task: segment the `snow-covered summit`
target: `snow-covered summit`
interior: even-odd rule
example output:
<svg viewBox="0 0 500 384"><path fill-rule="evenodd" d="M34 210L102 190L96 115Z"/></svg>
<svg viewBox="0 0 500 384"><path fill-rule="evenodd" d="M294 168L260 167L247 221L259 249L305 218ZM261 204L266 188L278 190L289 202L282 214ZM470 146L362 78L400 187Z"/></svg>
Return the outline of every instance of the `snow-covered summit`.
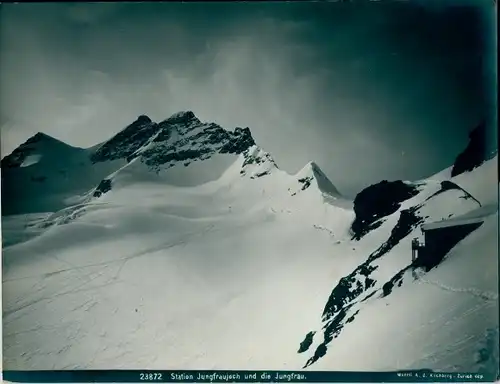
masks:
<svg viewBox="0 0 500 384"><path fill-rule="evenodd" d="M180 111L178 112L173 114L168 118L164 121L164 123L173 124L184 124L195 123L199 123L200 121L195 115L192 111Z"/></svg>
<svg viewBox="0 0 500 384"><path fill-rule="evenodd" d="M9 170L1 174L4 181L4 213L10 214L62 209L72 202L78 200L75 196L93 190L106 178L113 178L123 173L134 174L142 179L159 175L164 176L165 171L172 169L169 174L176 173L178 181L184 178L186 166L192 175L188 176L194 184L198 178L201 184L212 178L203 175L207 173L219 175L242 154L255 144L250 129L238 127L231 131L211 122L203 122L191 111L180 111L157 124L145 115L141 115L135 120L106 141L87 149L73 147L42 133L38 133L2 160L2 168ZM47 205L38 200L45 200L49 195L51 203ZM204 171L194 164L204 163ZM206 163L209 159L217 159L213 161ZM16 193L20 188L23 193Z"/></svg>
<svg viewBox="0 0 500 384"><path fill-rule="evenodd" d="M328 195L332 197L339 197L341 196L339 192L329 179L315 162L311 161L306 164L295 176L299 184L299 190L305 191L307 189L313 184L321 193Z"/></svg>
<svg viewBox="0 0 500 384"><path fill-rule="evenodd" d="M280 169L279 168L270 154L257 145L253 145L243 152L241 156L243 157L243 162L241 166L240 175L244 176L248 176L253 179L268 175L274 170Z"/></svg>

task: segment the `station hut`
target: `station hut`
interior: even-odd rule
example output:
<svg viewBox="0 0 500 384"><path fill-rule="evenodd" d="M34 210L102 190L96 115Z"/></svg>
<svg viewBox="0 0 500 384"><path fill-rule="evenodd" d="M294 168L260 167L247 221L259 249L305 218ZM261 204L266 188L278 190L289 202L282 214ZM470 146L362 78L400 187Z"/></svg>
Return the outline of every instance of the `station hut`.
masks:
<svg viewBox="0 0 500 384"><path fill-rule="evenodd" d="M482 207L463 215L422 225L421 230L423 234L424 242L420 243L417 238L412 241L412 260L415 267L422 267L426 272L439 264L454 246L482 225L486 217L498 211L498 205Z"/></svg>

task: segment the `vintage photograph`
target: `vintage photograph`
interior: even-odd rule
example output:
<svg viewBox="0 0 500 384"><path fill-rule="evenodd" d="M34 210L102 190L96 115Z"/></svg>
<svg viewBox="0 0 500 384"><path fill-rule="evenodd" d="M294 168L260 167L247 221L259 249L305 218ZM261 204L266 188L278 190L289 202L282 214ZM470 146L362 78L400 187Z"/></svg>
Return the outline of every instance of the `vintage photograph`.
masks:
<svg viewBox="0 0 500 384"><path fill-rule="evenodd" d="M285 381L313 371L422 371L480 374L493 380L499 373L497 76L496 5L492 0L247 2L3 3L0 7L0 81L3 370L10 371L51 370L263 370L297 372L292 376L276 376Z"/></svg>

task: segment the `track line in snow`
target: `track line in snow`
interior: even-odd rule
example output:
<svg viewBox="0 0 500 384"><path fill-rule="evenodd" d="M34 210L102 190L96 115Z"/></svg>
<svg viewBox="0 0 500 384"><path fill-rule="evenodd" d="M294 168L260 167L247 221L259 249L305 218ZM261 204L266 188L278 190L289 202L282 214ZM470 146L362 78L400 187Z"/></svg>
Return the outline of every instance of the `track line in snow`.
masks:
<svg viewBox="0 0 500 384"><path fill-rule="evenodd" d="M315 229L326 232L332 237L334 237L335 236L333 231L323 226L314 224L313 227Z"/></svg>
<svg viewBox="0 0 500 384"><path fill-rule="evenodd" d="M433 285L444 290L452 292L463 293L467 293L480 298L484 300L494 301L498 300L498 294L494 292L488 291L482 291L476 288L460 288L448 286L444 284L428 280L423 278L419 278L420 281L427 284Z"/></svg>
<svg viewBox="0 0 500 384"><path fill-rule="evenodd" d="M167 242L154 247L149 248L134 254L114 260L110 260L78 266L69 262L60 259L52 255L52 257L61 262L74 267L58 270L46 273L21 277L10 279L5 279L1 282L5 283L28 279L39 278L44 279L58 274L76 270L80 272L84 269L99 266L106 266L117 263L125 263L132 259L144 256L154 252L164 250L185 244L194 237L201 236L213 231L214 226L216 225L212 224L199 231L185 234L181 236L176 240ZM89 275L83 274L84 277Z"/></svg>
<svg viewBox="0 0 500 384"><path fill-rule="evenodd" d="M105 271L99 271L101 272L94 276L89 276L89 280L82 283L70 289L50 297L43 296L43 297L36 298L28 302L21 305L20 307L12 309L3 313L4 319L11 315L20 311L26 308L31 307L43 301L47 301L50 303L62 296L71 294L81 292L102 288L116 283L112 280L100 285L87 288L81 288L84 287L96 279L104 275ZM108 266L103 267L107 268Z"/></svg>

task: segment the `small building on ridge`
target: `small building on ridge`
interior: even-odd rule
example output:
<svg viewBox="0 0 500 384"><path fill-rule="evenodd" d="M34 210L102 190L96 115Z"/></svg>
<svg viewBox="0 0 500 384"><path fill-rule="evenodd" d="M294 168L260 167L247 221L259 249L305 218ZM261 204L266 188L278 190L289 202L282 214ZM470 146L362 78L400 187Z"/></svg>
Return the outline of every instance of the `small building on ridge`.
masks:
<svg viewBox="0 0 500 384"><path fill-rule="evenodd" d="M499 211L497 204L481 207L466 214L452 218L425 224L421 226L424 239L424 243L419 243L417 238L412 241L412 257L415 267L421 267L428 271L439 264L454 246L483 224L485 218Z"/></svg>

